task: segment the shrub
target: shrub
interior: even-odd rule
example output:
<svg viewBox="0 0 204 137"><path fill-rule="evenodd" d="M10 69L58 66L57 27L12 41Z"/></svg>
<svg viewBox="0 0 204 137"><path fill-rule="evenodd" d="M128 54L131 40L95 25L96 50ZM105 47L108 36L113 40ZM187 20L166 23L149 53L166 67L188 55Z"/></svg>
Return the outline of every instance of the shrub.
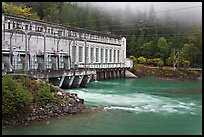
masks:
<svg viewBox="0 0 204 137"><path fill-rule="evenodd" d="M147 64L153 64L153 59L147 59Z"/></svg>
<svg viewBox="0 0 204 137"><path fill-rule="evenodd" d="M21 83L19 83L15 80L14 80L12 76L4 75L4 76L2 79L2 112L3 116L9 116L14 115L21 114L29 110L29 107L32 101L32 97L31 95Z"/></svg>
<svg viewBox="0 0 204 137"><path fill-rule="evenodd" d="M154 58L153 60L153 64L156 66L158 66L158 62L162 59L158 58Z"/></svg>
<svg viewBox="0 0 204 137"><path fill-rule="evenodd" d="M142 64L146 64L146 58L142 56L137 59L138 61L138 63Z"/></svg>
<svg viewBox="0 0 204 137"><path fill-rule="evenodd" d="M163 67L164 65L164 63L161 59L157 64L158 67Z"/></svg>
<svg viewBox="0 0 204 137"><path fill-rule="evenodd" d="M137 58L131 55L128 57L133 60L133 63L137 63Z"/></svg>
<svg viewBox="0 0 204 137"><path fill-rule="evenodd" d="M42 104L45 104L53 101L54 99L54 94L51 92L50 87L49 85L44 85L44 86L39 89L38 88L37 95L37 101Z"/></svg>
<svg viewBox="0 0 204 137"><path fill-rule="evenodd" d="M182 66L185 68L189 68L190 66L190 62L187 60L186 60L182 62Z"/></svg>
<svg viewBox="0 0 204 137"><path fill-rule="evenodd" d="M166 64L169 65L173 65L173 59L169 57L166 59Z"/></svg>

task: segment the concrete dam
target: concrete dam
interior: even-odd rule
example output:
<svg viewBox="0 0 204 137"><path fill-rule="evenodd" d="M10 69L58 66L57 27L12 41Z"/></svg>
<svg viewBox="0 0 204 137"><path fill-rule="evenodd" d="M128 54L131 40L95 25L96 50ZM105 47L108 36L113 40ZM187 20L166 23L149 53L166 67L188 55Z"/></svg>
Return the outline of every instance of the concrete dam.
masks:
<svg viewBox="0 0 204 137"><path fill-rule="evenodd" d="M40 20L36 20L2 13L2 75L9 73L21 73L30 75L50 82L62 88L68 88L85 87L88 82L96 80L104 80L125 77L125 71L132 66L132 62L126 59L126 38L107 33L98 32L85 29L47 22Z"/></svg>

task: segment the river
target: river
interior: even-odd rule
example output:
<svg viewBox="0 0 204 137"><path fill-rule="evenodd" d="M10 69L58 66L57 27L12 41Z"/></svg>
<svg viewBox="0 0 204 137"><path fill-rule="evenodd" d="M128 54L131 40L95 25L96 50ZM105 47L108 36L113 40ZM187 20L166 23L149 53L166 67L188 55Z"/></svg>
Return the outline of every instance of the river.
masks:
<svg viewBox="0 0 204 137"><path fill-rule="evenodd" d="M152 78L143 78L141 79L119 79L104 81L93 82L89 83L87 88L82 88L67 90L64 91L77 93L79 97L84 99L86 105L97 105L104 106L104 109L90 114L85 114L69 116L59 119L55 119L44 121L34 123L28 126L24 126L7 129L2 129L2 134L9 135L7 134L42 135L115 135L202 135L202 83L198 81L163 80Z"/></svg>

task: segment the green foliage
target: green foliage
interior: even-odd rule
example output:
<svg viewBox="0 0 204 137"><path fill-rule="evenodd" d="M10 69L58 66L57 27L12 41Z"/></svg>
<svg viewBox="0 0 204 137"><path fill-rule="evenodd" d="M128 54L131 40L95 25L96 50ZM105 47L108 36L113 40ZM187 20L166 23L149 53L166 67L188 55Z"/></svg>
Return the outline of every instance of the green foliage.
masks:
<svg viewBox="0 0 204 137"><path fill-rule="evenodd" d="M136 64L137 62L137 58L131 55L128 57L133 60L133 64Z"/></svg>
<svg viewBox="0 0 204 137"><path fill-rule="evenodd" d="M50 22L60 23L59 21L60 15L59 17L60 13L60 9L58 8L59 4L58 2L47 2L45 3L44 4L44 9L43 11L44 15L46 15L43 19Z"/></svg>
<svg viewBox="0 0 204 137"><path fill-rule="evenodd" d="M158 66L158 62L162 61L161 60L160 58L154 58L153 60L153 64L156 66Z"/></svg>
<svg viewBox="0 0 204 137"><path fill-rule="evenodd" d="M24 87L31 93L33 98L33 102L36 103L37 101L37 92L36 92L39 87L39 86L36 80L31 80L30 78L26 77L27 78L18 79L19 83L20 81Z"/></svg>
<svg viewBox="0 0 204 137"><path fill-rule="evenodd" d="M165 63L167 64L165 65L174 65L174 63L176 60L176 52L175 48L172 48L170 54L171 55L167 58Z"/></svg>
<svg viewBox="0 0 204 137"><path fill-rule="evenodd" d="M31 80L27 75L15 74L7 74L3 76L2 81L2 115L5 117L14 116L18 116L22 114L27 113L29 112L31 103L33 102L39 104L45 104L54 101L54 95L55 89L53 85L40 80Z"/></svg>
<svg viewBox="0 0 204 137"><path fill-rule="evenodd" d="M25 4L21 4L20 6L13 5L12 3L8 3L2 2L2 7L3 11L10 14L17 15L25 17L27 17L35 19L39 19L39 18L36 12L33 12L31 7L27 7Z"/></svg>
<svg viewBox="0 0 204 137"><path fill-rule="evenodd" d="M29 107L32 100L32 96L31 95L25 88L22 84L17 82L17 81L12 78L12 76L4 75L4 77L2 79L2 115L5 116L9 116L14 115L21 114L29 110Z"/></svg>
<svg viewBox="0 0 204 137"><path fill-rule="evenodd" d="M182 62L183 67L185 68L189 68L190 66L190 62L187 60L186 60Z"/></svg>
<svg viewBox="0 0 204 137"><path fill-rule="evenodd" d="M154 62L154 60L152 59L147 59L147 64L153 64Z"/></svg>
<svg viewBox="0 0 204 137"><path fill-rule="evenodd" d="M51 92L55 92L55 89L53 84L48 84L49 87Z"/></svg>
<svg viewBox="0 0 204 137"><path fill-rule="evenodd" d="M45 86L44 84L44 86L39 89L38 88L37 95L37 99L39 103L44 104L51 102L54 100L54 96L50 89L50 86L48 85Z"/></svg>
<svg viewBox="0 0 204 137"><path fill-rule="evenodd" d="M138 63L142 64L146 64L146 58L142 56L138 58Z"/></svg>
<svg viewBox="0 0 204 137"><path fill-rule="evenodd" d="M185 59L186 60L190 61L191 67L195 67L196 65L195 61L199 59L199 56L197 55L201 55L201 51L196 47L195 48L194 44L187 44L187 42L181 50L181 54L180 55L182 59L181 61L182 63Z"/></svg>
<svg viewBox="0 0 204 137"><path fill-rule="evenodd" d="M166 64L169 65L173 65L173 59L169 57L166 59Z"/></svg>
<svg viewBox="0 0 204 137"><path fill-rule="evenodd" d="M153 56L154 52L152 52L156 50L155 49L153 41L151 41L149 42L143 43L143 46L140 47L141 51L141 55L146 57L147 58L151 58Z"/></svg>
<svg viewBox="0 0 204 137"><path fill-rule="evenodd" d="M77 11L75 7L76 6L74 6L70 4L63 4L62 8L62 12L60 18L61 23L67 25L71 25L75 26L78 25L74 22L77 22Z"/></svg>
<svg viewBox="0 0 204 137"><path fill-rule="evenodd" d="M161 59L157 64L158 67L163 67L164 65L164 63Z"/></svg>
<svg viewBox="0 0 204 137"><path fill-rule="evenodd" d="M127 53L128 51L130 55L135 55L136 51L136 44L137 46L136 36L134 35L132 35L129 46L128 47Z"/></svg>
<svg viewBox="0 0 204 137"><path fill-rule="evenodd" d="M190 33L190 41L198 48L200 49L198 50L202 50L202 26L197 27L193 28L191 32Z"/></svg>
<svg viewBox="0 0 204 137"><path fill-rule="evenodd" d="M159 56L162 60L166 60L167 59L169 55L170 47L167 42L165 38L164 37L160 37L158 41L158 46L157 44L159 51Z"/></svg>

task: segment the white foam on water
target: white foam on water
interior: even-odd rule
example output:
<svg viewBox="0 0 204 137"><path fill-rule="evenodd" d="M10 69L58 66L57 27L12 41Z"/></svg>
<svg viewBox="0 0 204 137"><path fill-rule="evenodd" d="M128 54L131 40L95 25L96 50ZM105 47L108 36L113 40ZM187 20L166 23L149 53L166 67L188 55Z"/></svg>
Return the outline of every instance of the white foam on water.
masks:
<svg viewBox="0 0 204 137"><path fill-rule="evenodd" d="M103 106L107 106L103 109L108 110L116 110L116 109L134 112L136 113L147 112L167 113L191 113L189 112L195 113L191 111L194 110L195 104L191 102L187 103L186 102L182 102L178 100L166 97L159 96L142 93L122 94L110 94L109 92L105 92L103 95L102 92L94 92L96 93L80 90L68 90L71 92L77 93L78 97L83 98L85 101L90 102L94 104L98 104Z"/></svg>

